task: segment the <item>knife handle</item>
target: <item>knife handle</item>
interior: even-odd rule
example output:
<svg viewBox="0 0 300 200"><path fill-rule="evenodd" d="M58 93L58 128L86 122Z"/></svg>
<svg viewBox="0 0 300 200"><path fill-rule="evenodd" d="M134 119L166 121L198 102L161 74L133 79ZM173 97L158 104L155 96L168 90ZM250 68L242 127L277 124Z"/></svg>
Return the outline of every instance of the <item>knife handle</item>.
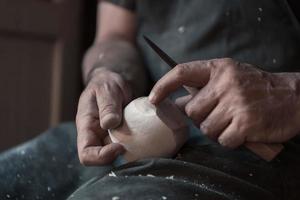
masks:
<svg viewBox="0 0 300 200"><path fill-rule="evenodd" d="M260 143L251 142L247 142L243 145L257 155L259 156L266 161L271 161L281 152L284 147L282 144L274 144L268 143L270 144Z"/></svg>

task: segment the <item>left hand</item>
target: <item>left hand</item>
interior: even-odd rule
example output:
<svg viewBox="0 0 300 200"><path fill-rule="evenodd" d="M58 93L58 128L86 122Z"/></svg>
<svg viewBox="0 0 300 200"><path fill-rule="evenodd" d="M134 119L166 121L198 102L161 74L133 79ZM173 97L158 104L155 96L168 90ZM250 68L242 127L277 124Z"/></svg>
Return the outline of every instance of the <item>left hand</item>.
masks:
<svg viewBox="0 0 300 200"><path fill-rule="evenodd" d="M204 61L197 61L178 65L157 82L150 93L149 99L153 104L157 104L163 99L178 88L184 85L198 88L199 92L192 96L185 106L185 112L203 132L206 135L210 138L216 140L222 145L227 147L234 148L246 142L281 143L286 141L295 136L300 131L300 104L298 94L298 82L300 81L299 74L293 73L269 73L256 68L249 64L240 63L229 58Z"/></svg>

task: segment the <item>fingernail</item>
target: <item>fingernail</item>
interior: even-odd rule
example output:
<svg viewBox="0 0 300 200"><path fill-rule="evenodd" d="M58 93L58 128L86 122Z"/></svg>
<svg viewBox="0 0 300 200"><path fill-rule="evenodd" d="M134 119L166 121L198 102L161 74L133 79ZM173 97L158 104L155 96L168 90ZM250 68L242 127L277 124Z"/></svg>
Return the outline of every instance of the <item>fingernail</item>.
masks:
<svg viewBox="0 0 300 200"><path fill-rule="evenodd" d="M225 140L223 139L225 138L219 137L218 139L218 143L223 146L226 147L227 145L227 141Z"/></svg>
<svg viewBox="0 0 300 200"><path fill-rule="evenodd" d="M150 103L155 103L156 99L156 94L153 92L152 91L149 95L148 100L149 98Z"/></svg>

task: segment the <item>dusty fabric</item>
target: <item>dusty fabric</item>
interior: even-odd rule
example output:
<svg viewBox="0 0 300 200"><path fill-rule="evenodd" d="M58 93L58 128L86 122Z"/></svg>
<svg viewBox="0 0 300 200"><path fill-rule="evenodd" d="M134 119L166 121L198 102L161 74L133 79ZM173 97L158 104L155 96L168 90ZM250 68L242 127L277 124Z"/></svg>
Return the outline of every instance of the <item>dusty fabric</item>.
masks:
<svg viewBox="0 0 300 200"><path fill-rule="evenodd" d="M52 199L54 200L65 199L75 190L86 181L95 176L110 170L111 166L99 167L85 167L80 164L78 158L76 144L76 129L74 123L67 123L48 130L36 138L10 150L7 151L0 154L0 200L10 199L15 200L19 199L32 200L44 199L45 200Z"/></svg>
<svg viewBox="0 0 300 200"><path fill-rule="evenodd" d="M92 179L71 196L69 200L86 199L90 200L99 199L179 199L199 199L203 200L208 199L247 199L251 200L256 199L299 199L300 193L298 189L300 182L300 175L299 170L295 170L300 166L300 157L295 152L300 150L298 145L296 151L293 146L295 143L290 142L286 147L285 151L275 160L269 163L262 160L252 153L245 149L241 149L233 151L221 147L217 145L187 146L183 148L175 159L153 159L143 160L125 165L114 169L108 174L99 176Z"/></svg>
<svg viewBox="0 0 300 200"><path fill-rule="evenodd" d="M116 167L109 166L101 167L85 167L79 164L76 146L76 131L74 123L68 123L49 130L33 140L8 151L0 154L0 199L40 199L47 200L54 199L58 200L65 199L70 195L70 199L113 199L113 197L124 199L164 199L204 199L284 199L293 200L299 199L300 173L299 169L300 165L300 139L296 138L285 144L285 149L275 160L269 163L262 160L246 149L242 148L235 150L225 149L216 144L202 145L187 145L183 147L174 159L148 159Z"/></svg>

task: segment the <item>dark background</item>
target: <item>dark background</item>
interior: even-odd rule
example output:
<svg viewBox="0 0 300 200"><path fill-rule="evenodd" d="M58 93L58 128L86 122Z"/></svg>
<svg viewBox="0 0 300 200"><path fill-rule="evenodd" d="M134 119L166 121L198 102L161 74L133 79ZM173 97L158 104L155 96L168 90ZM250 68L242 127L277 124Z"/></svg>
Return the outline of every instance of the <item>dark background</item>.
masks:
<svg viewBox="0 0 300 200"><path fill-rule="evenodd" d="M95 29L96 13L96 0L0 0L0 104L0 152L29 139L37 135L48 128L55 126L64 121L74 120L79 96L83 87L81 77L81 65L83 54L93 41Z"/></svg>

